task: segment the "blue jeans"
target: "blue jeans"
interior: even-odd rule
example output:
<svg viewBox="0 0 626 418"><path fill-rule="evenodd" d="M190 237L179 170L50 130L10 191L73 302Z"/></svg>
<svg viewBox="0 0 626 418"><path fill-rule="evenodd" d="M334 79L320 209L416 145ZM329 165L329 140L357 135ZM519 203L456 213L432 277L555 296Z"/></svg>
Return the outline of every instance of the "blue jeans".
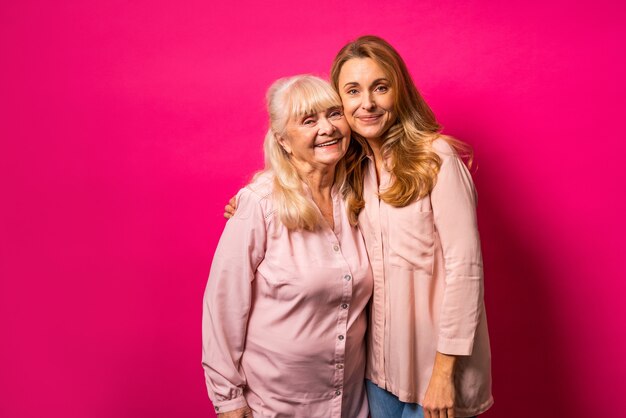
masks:
<svg viewBox="0 0 626 418"><path fill-rule="evenodd" d="M418 404L402 402L395 395L379 387L369 380L365 380L371 418L424 418L424 412L422 407Z"/></svg>

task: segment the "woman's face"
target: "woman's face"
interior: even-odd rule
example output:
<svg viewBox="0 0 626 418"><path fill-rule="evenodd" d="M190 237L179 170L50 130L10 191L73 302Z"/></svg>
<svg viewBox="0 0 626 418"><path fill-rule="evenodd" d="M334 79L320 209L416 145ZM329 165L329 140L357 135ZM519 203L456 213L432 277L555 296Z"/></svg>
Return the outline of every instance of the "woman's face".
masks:
<svg viewBox="0 0 626 418"><path fill-rule="evenodd" d="M319 113L289 118L284 134L279 137L279 142L289 154L298 169L311 170L333 168L346 153L350 139L350 128L340 106L329 108Z"/></svg>
<svg viewBox="0 0 626 418"><path fill-rule="evenodd" d="M346 118L352 130L362 136L367 140L379 140L390 126L394 123L396 116L394 109L395 93L392 87L391 81L376 62L369 58L353 58L344 63L340 71L338 82L338 89L343 105Z"/></svg>

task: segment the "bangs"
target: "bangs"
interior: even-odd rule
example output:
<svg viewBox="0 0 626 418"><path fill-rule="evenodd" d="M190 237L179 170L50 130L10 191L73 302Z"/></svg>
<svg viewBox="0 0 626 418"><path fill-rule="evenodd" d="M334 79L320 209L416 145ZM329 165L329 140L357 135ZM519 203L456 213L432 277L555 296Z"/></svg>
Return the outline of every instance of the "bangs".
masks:
<svg viewBox="0 0 626 418"><path fill-rule="evenodd" d="M286 89L285 96L286 111L288 110L290 118L303 116L322 112L330 108L342 108L341 100L338 95L327 82L312 76L307 76L299 79Z"/></svg>

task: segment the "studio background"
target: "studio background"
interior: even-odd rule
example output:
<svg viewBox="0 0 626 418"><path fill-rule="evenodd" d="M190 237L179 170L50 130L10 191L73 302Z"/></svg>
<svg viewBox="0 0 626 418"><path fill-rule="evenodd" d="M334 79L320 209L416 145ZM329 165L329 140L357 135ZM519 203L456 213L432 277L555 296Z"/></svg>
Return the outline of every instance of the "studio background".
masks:
<svg viewBox="0 0 626 418"><path fill-rule="evenodd" d="M224 204L262 165L262 141L267 126L263 95L273 79L305 72L327 77L333 57L342 45L362 34L376 34L388 40L404 57L421 91L448 133L474 146L479 223L484 251L486 302L493 355L494 405L484 418L618 416L626 389L625 280L624 115L626 111L626 4L622 1L366 1L269 2L153 1L75 1L53 2L27 0L0 4L0 188L0 416L10 418L213 417L200 363L201 304L212 255L225 222L221 215Z"/></svg>

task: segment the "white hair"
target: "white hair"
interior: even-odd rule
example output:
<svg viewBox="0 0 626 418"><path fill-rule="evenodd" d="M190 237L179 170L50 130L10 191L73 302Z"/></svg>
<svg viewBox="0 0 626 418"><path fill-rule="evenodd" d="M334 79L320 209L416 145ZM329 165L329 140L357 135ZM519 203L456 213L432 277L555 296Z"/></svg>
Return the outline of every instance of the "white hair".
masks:
<svg viewBox="0 0 626 418"><path fill-rule="evenodd" d="M314 230L320 225L321 219L318 209L304 191L302 181L288 154L278 142L278 138L284 135L287 124L291 119L310 114L318 113L330 108L342 106L340 98L328 82L311 75L299 75L293 77L280 79L273 83L267 94L267 105L269 117L269 128L264 141L265 165L265 172L270 172L273 176L273 201L279 220L289 229L297 229ZM344 163L342 159L336 166L334 184L343 185L346 171Z"/></svg>

